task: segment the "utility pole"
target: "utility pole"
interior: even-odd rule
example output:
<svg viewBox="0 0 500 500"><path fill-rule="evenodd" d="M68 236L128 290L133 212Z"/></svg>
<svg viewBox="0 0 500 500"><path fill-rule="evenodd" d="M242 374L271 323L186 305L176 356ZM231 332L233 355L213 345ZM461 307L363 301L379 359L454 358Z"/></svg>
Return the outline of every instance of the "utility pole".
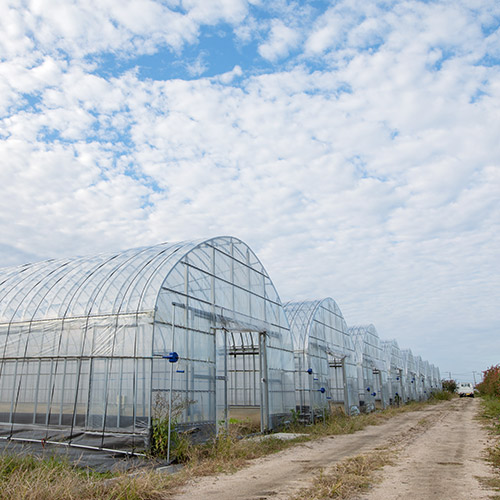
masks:
<svg viewBox="0 0 500 500"><path fill-rule="evenodd" d="M449 380L452 380L451 371L449 371Z"/></svg>
<svg viewBox="0 0 500 500"><path fill-rule="evenodd" d="M477 372L473 371L472 371L474 382L474 386L476 386L476 380L475 373Z"/></svg>

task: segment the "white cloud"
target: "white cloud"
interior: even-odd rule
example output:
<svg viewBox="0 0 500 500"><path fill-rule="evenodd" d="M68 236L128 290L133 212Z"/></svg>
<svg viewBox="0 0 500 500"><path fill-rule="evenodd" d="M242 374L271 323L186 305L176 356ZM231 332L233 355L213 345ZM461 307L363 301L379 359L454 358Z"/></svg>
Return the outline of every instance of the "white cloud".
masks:
<svg viewBox="0 0 500 500"><path fill-rule="evenodd" d="M26 6L2 6L0 20L0 45L3 49L0 53L10 57L27 55L36 46L40 52L53 55L62 50L72 58L79 58L100 52L114 52L143 54L154 53L158 48L165 45L174 50L179 50L187 43L193 43L197 40L200 26L206 24L211 25L221 22L236 24L245 18L249 7L245 0L222 0L207 2L195 0L184 0L180 11L175 10L177 2L172 3L152 0L130 0L119 2L115 0L85 1L80 0L69 3L63 0L33 0Z"/></svg>
<svg viewBox="0 0 500 500"><path fill-rule="evenodd" d="M211 78L158 81L141 79L139 70L109 77L99 76L80 57L91 52L123 50L132 55L168 44L173 51L198 39L201 24L227 21L236 33L246 31L248 42L264 29L254 24L256 12L244 2L126 3L118 13L114 2L67 4L56 20L58 5L37 0L30 9L4 12L10 31L0 37L5 56L0 63L0 229L0 255L9 264L19 259L89 253L156 242L231 233L244 239L258 252L284 299L331 295L338 301L349 323L373 322L383 337L392 337L434 362L433 336L449 346L457 334L467 344L477 332L498 331L498 259L500 226L499 131L500 85L498 66L479 64L483 57L495 55L496 32L483 36L480 22L490 22L499 13L495 3L485 1L481 13L471 11L464 2L398 3L384 11L363 3L339 2L308 28L288 15L272 23L268 40L258 47L266 61L284 61L286 69L264 74L240 63L230 71ZM483 349L472 362L478 371L490 360ZM453 366L467 363L467 352L456 350ZM286 60L290 51L299 51L304 39L303 55ZM499 350L498 341L491 335L491 345ZM199 61L197 75L205 65Z"/></svg>
<svg viewBox="0 0 500 500"><path fill-rule="evenodd" d="M243 71L239 65L237 65L230 71L222 74L218 76L218 80L222 83L226 85L230 83L235 79L233 78L239 77L243 75Z"/></svg>
<svg viewBox="0 0 500 500"><path fill-rule="evenodd" d="M344 17L335 13L335 12L332 8L317 20L307 39L305 44L306 52L317 53L321 53L339 43L344 33L347 19Z"/></svg>
<svg viewBox="0 0 500 500"><path fill-rule="evenodd" d="M208 64L205 60L207 53L201 52L193 62L186 64L187 70L190 76L194 76L198 77L202 75L208 68Z"/></svg>
<svg viewBox="0 0 500 500"><path fill-rule="evenodd" d="M189 13L189 17L195 20L201 24L214 24L223 20L231 24L236 24L242 22L248 11L248 0L213 0L209 2L202 0L182 0L182 5Z"/></svg>
<svg viewBox="0 0 500 500"><path fill-rule="evenodd" d="M288 56L291 50L298 46L300 39L300 35L298 31L286 25L280 20L274 20L271 22L271 26L268 40L260 45L258 49L260 55L264 58L270 61L275 61L280 58Z"/></svg>

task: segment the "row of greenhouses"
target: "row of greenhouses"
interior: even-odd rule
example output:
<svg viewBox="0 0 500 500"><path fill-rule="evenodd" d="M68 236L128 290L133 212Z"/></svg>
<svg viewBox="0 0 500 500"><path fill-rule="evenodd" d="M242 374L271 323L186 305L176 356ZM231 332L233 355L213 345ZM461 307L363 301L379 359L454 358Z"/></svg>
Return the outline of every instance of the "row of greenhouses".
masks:
<svg viewBox="0 0 500 500"><path fill-rule="evenodd" d="M186 431L194 439L203 440L225 428L230 420L252 421L264 431L278 428L298 414L305 421L320 418L336 407L351 415L425 398L441 387L439 369L410 351L400 348L396 340L381 340L373 325L348 327L337 302L330 298L283 304L268 274L254 252L243 241L229 236L205 240L163 244L89 257L52 260L0 270L0 439L46 443L127 452L143 450L150 446L154 426L163 419L175 423L176 431Z"/></svg>

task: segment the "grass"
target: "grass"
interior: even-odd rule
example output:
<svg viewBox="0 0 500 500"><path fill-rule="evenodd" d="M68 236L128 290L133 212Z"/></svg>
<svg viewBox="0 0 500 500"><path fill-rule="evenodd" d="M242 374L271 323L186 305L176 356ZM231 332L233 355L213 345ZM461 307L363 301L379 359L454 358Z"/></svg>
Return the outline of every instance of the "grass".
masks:
<svg viewBox="0 0 500 500"><path fill-rule="evenodd" d="M96 499L111 500L154 500L170 496L191 478L225 472L233 472L243 467L249 460L278 452L299 443L333 435L353 433L368 426L382 423L398 414L423 408L429 402L420 402L349 418L340 412L332 415L324 421L305 426L297 424L289 425L288 430L306 435L290 440L282 440L270 436L265 439L240 439L245 432L246 423L232 422L229 433L220 435L207 443L195 446L186 442L182 443L184 468L178 473L173 475L160 474L151 469L142 469L138 474L121 473L101 475L55 458L43 459L32 456L11 455L6 452L0 455L0 499L25 500L92 500ZM341 485L335 486L338 490L362 488L363 479L358 486L347 486L347 475L354 482L355 467L364 472L374 469L376 463L384 463L385 455L378 451L373 457L353 459L352 472L345 472ZM324 476L324 481L330 481L330 474Z"/></svg>
<svg viewBox="0 0 500 500"><path fill-rule="evenodd" d="M493 490L500 492L500 398L493 396L488 396L486 395L481 397L481 407L482 405L481 417L492 433L496 437L494 445L488 448L488 460L494 467L499 477L485 480L485 483ZM495 498L500 498L500 496L496 496Z"/></svg>
<svg viewBox="0 0 500 500"><path fill-rule="evenodd" d="M496 444L488 449L489 460L497 469L500 474L500 398L492 396L482 396L481 401L482 409L481 416L492 433L496 436Z"/></svg>
<svg viewBox="0 0 500 500"><path fill-rule="evenodd" d="M96 499L151 500L165 498L165 492L168 488L171 477L163 476L152 471L132 477L122 474L114 476L110 474L98 474L88 470L80 469L63 460L54 457L42 459L37 457L2 453L0 457L0 499L19 500L49 500Z"/></svg>
<svg viewBox="0 0 500 500"><path fill-rule="evenodd" d="M434 401L450 400L456 397L454 393L444 390L440 391L438 391L431 393L430 400L431 402Z"/></svg>
<svg viewBox="0 0 500 500"><path fill-rule="evenodd" d="M488 425L493 432L500 435L500 398L492 396L482 396L481 400L482 408L482 417L487 420Z"/></svg>
<svg viewBox="0 0 500 500"><path fill-rule="evenodd" d="M333 466L328 472L322 471L316 479L312 487L305 489L296 496L293 500L316 500L328 498L348 499L356 497L368 490L375 481L374 472L385 466L393 463L393 454L386 450L382 451L377 451L354 457L343 461Z"/></svg>

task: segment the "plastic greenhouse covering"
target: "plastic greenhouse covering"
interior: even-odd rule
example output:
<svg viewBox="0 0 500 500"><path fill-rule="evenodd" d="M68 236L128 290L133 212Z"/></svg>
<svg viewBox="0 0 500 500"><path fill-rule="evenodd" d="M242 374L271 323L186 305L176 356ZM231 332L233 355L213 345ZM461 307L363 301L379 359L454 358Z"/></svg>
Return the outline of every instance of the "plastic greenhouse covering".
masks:
<svg viewBox="0 0 500 500"><path fill-rule="evenodd" d="M293 344L283 306L270 278L256 256L245 243L231 236L212 239L159 245L82 258L53 260L0 270L0 436L5 438L44 441L122 450L141 449L148 445L153 420L164 416L165 408L176 412L178 424L200 435L217 432L217 422L227 423L231 410L241 408L256 413L263 429L272 428L295 407Z"/></svg>
<svg viewBox="0 0 500 500"><path fill-rule="evenodd" d="M398 344L396 340L384 340L380 342L384 352L388 378L389 402L391 404L398 404L405 401L404 384L404 366L402 354Z"/></svg>
<svg viewBox="0 0 500 500"><path fill-rule="evenodd" d="M425 377L424 364L421 356L415 356L416 376L415 385L416 383L416 399L421 401L424 397L424 387Z"/></svg>
<svg viewBox="0 0 500 500"><path fill-rule="evenodd" d="M423 361L424 371L424 394L426 398L430 395L432 388L431 368L430 363L426 360Z"/></svg>
<svg viewBox="0 0 500 500"><path fill-rule="evenodd" d="M428 376L429 386L432 392L436 390L437 390L437 385L434 377L435 373L435 368L433 364L429 362L429 367Z"/></svg>
<svg viewBox="0 0 500 500"><path fill-rule="evenodd" d="M433 377L434 383L438 391L442 389L442 387L440 372L439 367L435 366L433 366Z"/></svg>
<svg viewBox="0 0 500 500"><path fill-rule="evenodd" d="M347 414L359 414L359 406L354 347L341 311L336 302L329 297L321 300L297 302L290 302L285 305L285 311L289 321L295 347L296 391L297 411L303 415L308 415L314 421L314 414L329 409L333 405L342 406Z"/></svg>
<svg viewBox="0 0 500 500"><path fill-rule="evenodd" d="M410 349L405 349L401 351L403 359L404 367L405 386L406 390L405 391L406 401L415 400L417 399L416 381L417 377L416 365L414 357Z"/></svg>
<svg viewBox="0 0 500 500"><path fill-rule="evenodd" d="M387 369L384 360L384 356L377 331L374 326L371 324L350 327L349 332L353 338L356 353L358 376L358 382L360 405L364 411L372 411L378 406L384 408L389 404L389 397L387 383Z"/></svg>

